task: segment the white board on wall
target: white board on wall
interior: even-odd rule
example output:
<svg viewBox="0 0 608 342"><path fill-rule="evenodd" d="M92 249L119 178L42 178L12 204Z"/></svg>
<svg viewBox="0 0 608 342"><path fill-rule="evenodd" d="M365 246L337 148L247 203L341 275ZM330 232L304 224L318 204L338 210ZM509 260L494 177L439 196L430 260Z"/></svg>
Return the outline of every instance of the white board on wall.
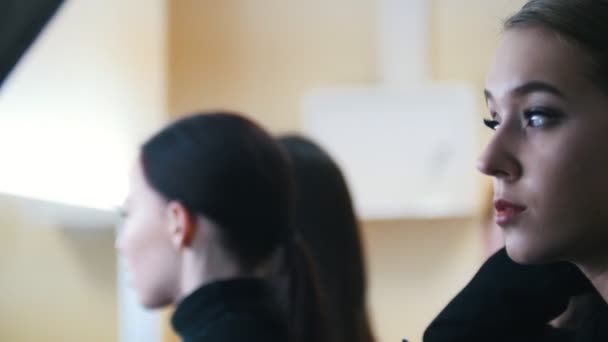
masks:
<svg viewBox="0 0 608 342"><path fill-rule="evenodd" d="M452 83L437 83L398 88L375 86L320 88L310 92L304 97L302 126L305 134L316 140L338 161L347 178L358 213L363 219L387 219L413 217L468 216L474 212L475 202L474 162L475 158L475 99L468 84Z"/></svg>

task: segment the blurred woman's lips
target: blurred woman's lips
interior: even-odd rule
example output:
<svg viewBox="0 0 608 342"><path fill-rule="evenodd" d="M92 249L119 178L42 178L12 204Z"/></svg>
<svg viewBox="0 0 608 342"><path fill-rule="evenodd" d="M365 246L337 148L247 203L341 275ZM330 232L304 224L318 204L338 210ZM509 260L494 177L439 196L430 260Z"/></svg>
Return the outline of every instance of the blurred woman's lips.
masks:
<svg viewBox="0 0 608 342"><path fill-rule="evenodd" d="M520 214L526 210L525 206L513 203L508 201L504 199L498 199L494 201L494 206L496 214L495 216L495 220L498 225L503 226L507 225L517 219Z"/></svg>

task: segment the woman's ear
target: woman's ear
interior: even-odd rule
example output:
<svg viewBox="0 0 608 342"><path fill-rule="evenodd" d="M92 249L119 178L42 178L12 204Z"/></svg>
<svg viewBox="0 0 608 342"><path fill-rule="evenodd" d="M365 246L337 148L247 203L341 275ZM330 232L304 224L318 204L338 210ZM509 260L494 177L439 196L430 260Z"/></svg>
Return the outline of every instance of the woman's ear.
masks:
<svg viewBox="0 0 608 342"><path fill-rule="evenodd" d="M173 244L176 249L180 249L188 247L191 245L196 229L196 220L189 210L181 203L176 201L170 201L168 204L167 211L169 227L169 233Z"/></svg>

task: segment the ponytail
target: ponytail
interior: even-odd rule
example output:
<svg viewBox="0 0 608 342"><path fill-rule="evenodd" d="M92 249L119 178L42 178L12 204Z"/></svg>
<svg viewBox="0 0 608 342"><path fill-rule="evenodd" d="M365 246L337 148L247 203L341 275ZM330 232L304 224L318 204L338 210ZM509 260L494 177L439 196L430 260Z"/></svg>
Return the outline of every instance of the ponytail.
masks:
<svg viewBox="0 0 608 342"><path fill-rule="evenodd" d="M307 246L319 276L321 290L324 296L325 314L328 320L327 326L331 327L331 342L373 342L374 338L368 317L366 302L366 275L361 234L346 181L339 167L329 154L314 142L305 137L294 135L280 136L279 141L286 151L291 161L294 174L295 195L294 226Z"/></svg>
<svg viewBox="0 0 608 342"><path fill-rule="evenodd" d="M274 271L272 279L277 290L279 299L287 318L291 342L307 342L311 341L326 342L332 341L325 310L323 294L320 289L316 270L307 246L297 233L279 250L274 262Z"/></svg>

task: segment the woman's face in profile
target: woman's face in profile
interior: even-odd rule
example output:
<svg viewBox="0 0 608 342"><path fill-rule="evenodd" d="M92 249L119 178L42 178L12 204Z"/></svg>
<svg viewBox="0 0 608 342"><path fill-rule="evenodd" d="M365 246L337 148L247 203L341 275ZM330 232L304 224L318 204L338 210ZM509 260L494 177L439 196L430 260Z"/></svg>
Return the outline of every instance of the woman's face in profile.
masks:
<svg viewBox="0 0 608 342"><path fill-rule="evenodd" d="M605 247L608 242L608 143L608 96L589 77L591 68L587 64L588 56L582 50L547 29L531 26L508 29L504 34L486 81L485 93L490 120L486 123L495 130L478 163L480 171L494 178L495 221L503 228L508 253L515 261L533 263L564 259L583 262Z"/></svg>
<svg viewBox="0 0 608 342"><path fill-rule="evenodd" d="M151 187L146 180L140 163L137 163L132 171L129 183L129 192L125 207L123 227L116 243L119 253L125 258L130 284L136 291L140 301L145 307L152 308L163 306L169 304L175 300L175 288L179 278L177 256L170 239L169 229L167 223L167 205L165 200L155 191Z"/></svg>

